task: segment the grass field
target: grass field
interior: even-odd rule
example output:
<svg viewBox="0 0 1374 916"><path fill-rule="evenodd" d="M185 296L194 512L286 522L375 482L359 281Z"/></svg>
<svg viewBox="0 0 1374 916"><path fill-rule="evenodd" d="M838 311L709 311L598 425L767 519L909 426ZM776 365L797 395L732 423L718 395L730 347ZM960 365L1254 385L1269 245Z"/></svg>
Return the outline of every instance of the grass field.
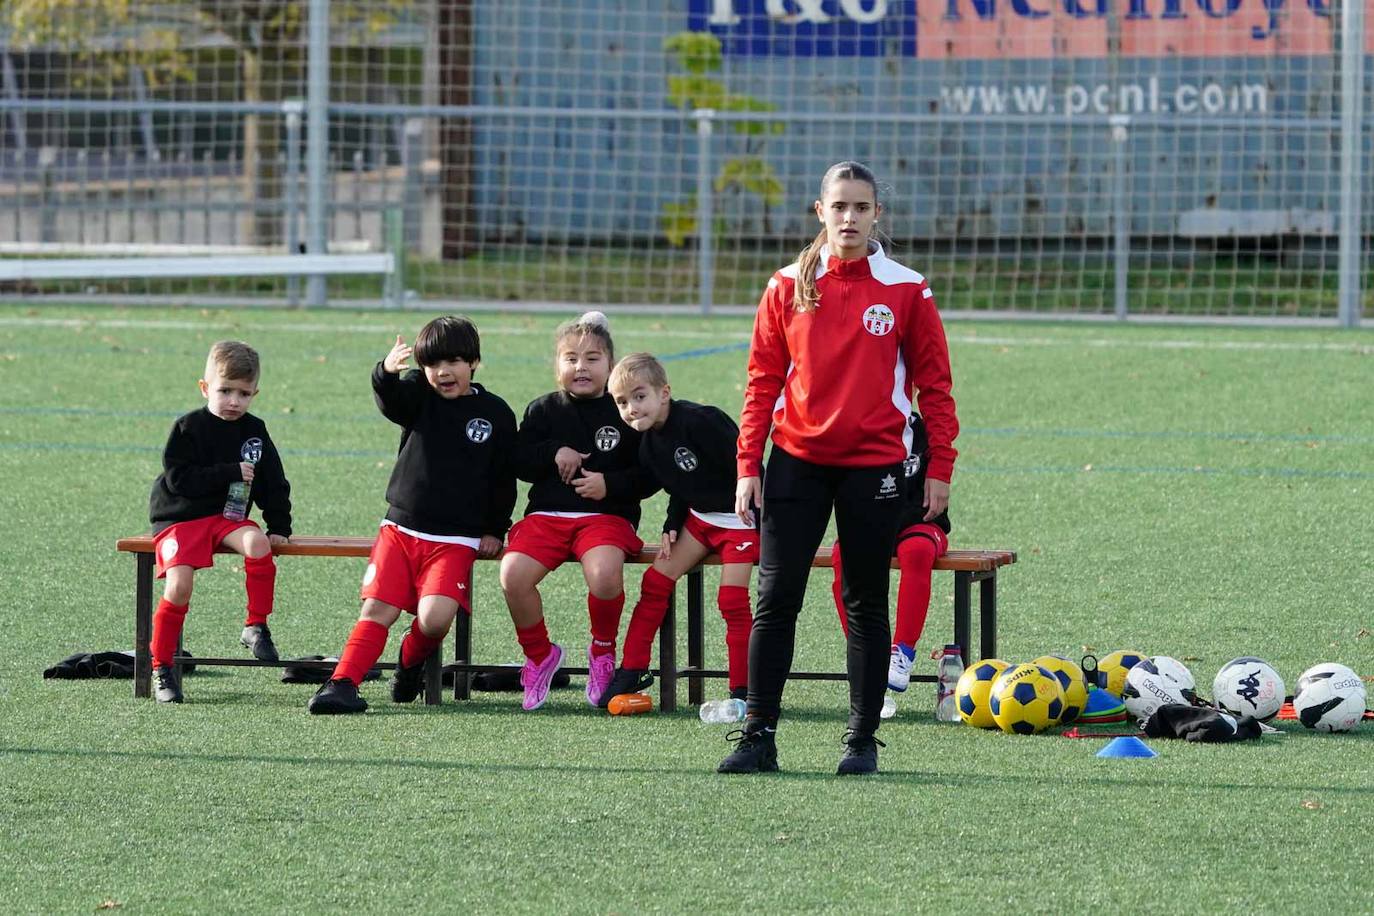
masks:
<svg viewBox="0 0 1374 916"><path fill-rule="evenodd" d="M408 260L404 284L422 299L503 302L585 302L591 307L607 304L648 304L693 310L701 303L697 260L691 250L570 251L554 257L540 249L513 248L452 261ZM1138 252L1131 259L1126 300L1130 315L1336 319L1337 278L1334 266L1323 269L1266 255L1193 253L1182 261ZM1000 256L950 256L907 242L894 248L894 254L940 279L939 302L944 310L962 312L1014 311L1027 315L1112 315L1114 308L1113 263L1106 253L1048 255L1041 251L1016 252ZM212 277L176 280L42 281L29 286L34 293L69 293L74 289L113 294L213 297L254 296L265 302L283 300L287 293L285 278L266 276L253 278ZM721 253L714 265L713 304L718 307L751 307L758 302L759 280L796 253L788 250ZM384 297L381 280L373 276L340 276L328 281L330 302L343 303ZM1364 278L1363 289L1374 288L1374 274Z"/></svg>
<svg viewBox="0 0 1374 916"><path fill-rule="evenodd" d="M883 729L882 775L865 781L834 778L846 703L842 684L789 685L779 740L783 774L745 779L716 776L725 728L701 726L693 710L619 720L590 711L579 689L556 692L545 710L522 714L515 694L432 707L394 707L379 683L363 688L374 708L363 718L313 719L303 709L312 687L283 685L272 670L222 668L188 677L183 707L132 700L129 683L43 681L41 669L74 651L131 648L133 563L113 550L116 537L146 530L147 494L171 420L200 403L195 384L211 341L236 335L261 348L265 370L255 412L267 419L292 479L297 533L367 535L375 529L398 435L372 406L367 374L397 331L410 337L428 316L413 314L69 309L0 304L0 557L8 650L0 661L0 905L6 912L283 912L424 910L494 912L871 912L904 910L1369 912L1368 827L1374 820L1374 724L1348 735L1316 735L1282 722L1285 736L1229 747L1156 741L1156 760L1098 760L1099 741L1012 737L933 722L930 685L915 686ZM963 430L953 494L954 545L1016 548L1021 560L1001 577L1003 659L1128 648L1185 658L1203 685L1233 655L1263 655L1292 683L1306 666L1331 659L1374 675L1374 397L1374 339L1368 332L959 323L948 326ZM676 394L738 412L748 329L745 320L614 318L619 352L645 348L666 356ZM284 654L337 653L355 616L363 560L282 558L273 630ZM517 409L551 387L551 316L479 315L486 359L478 377ZM239 654L243 576L224 558L198 579L185 639L192 653ZM827 589L816 579L799 633L798 667L839 667L843 649ZM519 653L489 563L478 570L475 633L479 659L515 660ZM569 567L546 580L550 630L577 658L585 649L586 611L579 575ZM923 649L950 638L950 578L939 574ZM641 536L657 531L664 502L647 504ZM707 634L713 660L723 658L719 620Z"/></svg>

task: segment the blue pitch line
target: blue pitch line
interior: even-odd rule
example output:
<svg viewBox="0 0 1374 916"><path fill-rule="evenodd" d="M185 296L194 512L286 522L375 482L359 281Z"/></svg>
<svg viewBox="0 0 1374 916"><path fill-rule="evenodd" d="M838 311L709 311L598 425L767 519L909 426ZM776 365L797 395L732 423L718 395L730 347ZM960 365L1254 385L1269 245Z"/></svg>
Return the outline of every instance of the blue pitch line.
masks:
<svg viewBox="0 0 1374 916"><path fill-rule="evenodd" d="M1127 439L1224 441L1266 443L1305 443L1312 442L1342 445L1374 445L1374 437L1363 436L1193 432L1187 431L1139 431L1076 429L997 428L963 427L960 433L965 436L986 436L1003 438L1030 437L1078 439ZM125 417L149 417L171 419L181 416L186 410L120 410L100 408L64 407L0 406L0 414L31 415ZM290 420L312 420L332 422L370 422L378 419L380 415L371 413L359 415L333 416L295 412L278 414L269 412L259 415L265 420L269 419L274 423ZM658 358L668 360L706 354L706 349ZM721 347L710 350L724 350L729 348Z"/></svg>
<svg viewBox="0 0 1374 916"><path fill-rule="evenodd" d="M173 420L188 412L186 408L174 410L120 410L101 408L63 407L0 407L0 414L71 416L93 416L119 418L150 417ZM323 422L368 422L386 419L379 413L337 416L318 414L284 413L267 411L256 415L261 419L275 423L293 420L311 420Z"/></svg>
<svg viewBox="0 0 1374 916"><path fill-rule="evenodd" d="M747 351L750 347L750 341L741 341L736 343L693 349L671 354L658 355L657 359L662 362L696 358L734 352Z"/></svg>
<svg viewBox="0 0 1374 916"><path fill-rule="evenodd" d="M1313 471L1296 468L1228 468L1180 466L1129 466L1099 465L1094 463L1088 471L1082 466L984 466L969 464L960 464L960 472L1009 475L1024 474L1043 474L1084 475L1102 473L1152 475L1184 475L1293 478L1366 480L1374 480L1374 472L1352 471Z"/></svg>
<svg viewBox="0 0 1374 916"><path fill-rule="evenodd" d="M0 414L27 415L128 417L148 417L174 419L184 414L186 410L121 410L101 408L46 406L41 407L25 406L0 406ZM749 349L749 342L738 343L690 350L659 356L659 361L675 361ZM345 421L371 421L377 419L377 414L338 416L314 415L313 418L332 422ZM275 422L282 419L311 419L312 415L292 412L284 414L266 413L259 415L264 419L271 418ZM522 362L544 362L536 358L520 358Z"/></svg>
<svg viewBox="0 0 1374 916"><path fill-rule="evenodd" d="M1179 431L1141 431L1074 429L1045 429L1008 427L1004 428L963 428L964 433L1002 437L1098 438L1174 440L1193 440L1302 443L1315 442L1338 444L1367 445L1374 444L1374 437L1358 436L1239 433L1222 433Z"/></svg>
<svg viewBox="0 0 1374 916"><path fill-rule="evenodd" d="M160 446L84 444L79 443L0 442L0 451L29 451L33 452L54 451L132 454L161 454L164 449ZM306 449L293 448L278 450L283 457L395 459L396 450L375 451L369 450L326 449Z"/></svg>
<svg viewBox="0 0 1374 916"><path fill-rule="evenodd" d="M1374 480L1374 472L1354 471L1320 471L1295 468L1231 468L1176 466L1125 466L1093 464L1090 471L1079 465L1041 466L992 466L960 463L961 473L974 473L1007 475L1026 474L1089 474L1098 473L1156 475L1186 475L1323 479ZM161 454L161 446L84 444L78 443L13 442L0 444L0 451L54 451L137 454ZM281 449L282 457L391 459L395 457L394 449L382 451L339 449Z"/></svg>

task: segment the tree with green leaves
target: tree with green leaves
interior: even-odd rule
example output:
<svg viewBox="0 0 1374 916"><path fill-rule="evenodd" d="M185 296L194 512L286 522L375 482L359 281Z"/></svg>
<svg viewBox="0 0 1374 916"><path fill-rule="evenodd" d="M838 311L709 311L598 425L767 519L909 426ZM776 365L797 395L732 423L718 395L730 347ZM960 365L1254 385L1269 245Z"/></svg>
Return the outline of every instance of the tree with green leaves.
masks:
<svg viewBox="0 0 1374 916"><path fill-rule="evenodd" d="M0 5L0 30L8 31L10 47L17 50L59 50L81 66L72 74L72 88L89 91L126 84L134 67L140 68L152 89L191 79L195 73L190 46L208 36L218 36L230 43L237 57L239 100L246 103L277 102L302 94L306 0L164 0L154 3L131 0L5 0ZM244 234L250 243L273 244L281 241L281 216L261 203L278 198L282 185L276 156L282 147L279 116L244 115L242 138L243 196L249 215L244 222ZM334 0L330 3L332 26L373 35L390 25L399 10L411 6L414 0Z"/></svg>
<svg viewBox="0 0 1374 916"><path fill-rule="evenodd" d="M776 105L756 97L732 92L715 74L721 70L722 50L720 39L708 32L686 31L665 38L663 47L683 72L668 76L668 97L671 104L686 110L707 109L726 112L767 112L776 110ZM785 123L769 121L731 121L730 129L746 138L744 154L725 159L717 171L711 188L713 194L747 194L758 198L762 204L764 232L768 231L769 207L782 203L785 188L772 166L763 156L767 139L785 132ZM683 201L665 203L660 218L661 228L671 244L681 246L697 233L696 198L695 193ZM718 217L712 233L719 234L724 231L724 221Z"/></svg>

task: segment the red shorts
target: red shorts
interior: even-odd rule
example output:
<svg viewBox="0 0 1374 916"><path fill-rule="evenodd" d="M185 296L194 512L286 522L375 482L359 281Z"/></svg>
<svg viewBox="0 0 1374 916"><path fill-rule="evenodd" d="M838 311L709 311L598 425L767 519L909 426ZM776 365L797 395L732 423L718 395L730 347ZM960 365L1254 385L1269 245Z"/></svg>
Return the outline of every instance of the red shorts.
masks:
<svg viewBox="0 0 1374 916"><path fill-rule="evenodd" d="M713 553L717 553L725 564L743 563L757 564L759 556L758 531L751 529L724 528L709 524L689 512L684 525L685 530Z"/></svg>
<svg viewBox="0 0 1374 916"><path fill-rule="evenodd" d="M476 550L470 546L424 540L401 531L393 525L384 525L380 529L370 553L368 566L362 581L361 597L376 599L405 611L415 614L420 597L439 595L453 599L463 608L470 611L469 592Z"/></svg>
<svg viewBox="0 0 1374 916"><path fill-rule="evenodd" d="M240 528L247 527L260 528L255 522L247 519L235 521L216 515L173 524L156 535L154 539L157 578L165 577L167 570L176 566L189 566L195 569L212 568L214 551L227 535Z"/></svg>
<svg viewBox="0 0 1374 916"><path fill-rule="evenodd" d="M551 571L569 559L580 559L587 551L600 546L616 546L628 555L638 554L643 548L643 543L627 520L619 516L607 514L596 514L573 518L533 514L523 518L510 529L506 551L525 554Z"/></svg>

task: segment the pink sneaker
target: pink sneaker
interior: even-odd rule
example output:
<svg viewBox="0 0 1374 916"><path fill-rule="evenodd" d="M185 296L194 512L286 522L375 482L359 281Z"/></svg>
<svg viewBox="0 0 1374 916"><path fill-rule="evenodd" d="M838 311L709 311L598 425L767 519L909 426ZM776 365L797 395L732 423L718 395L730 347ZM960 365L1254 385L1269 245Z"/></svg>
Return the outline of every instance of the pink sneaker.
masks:
<svg viewBox="0 0 1374 916"><path fill-rule="evenodd" d="M542 662L536 663L527 658L521 672L521 683L524 688L524 696L522 705L525 710L534 710L543 705L546 700L554 677L560 668L564 650L556 644L552 644L550 653Z"/></svg>
<svg viewBox="0 0 1374 916"><path fill-rule="evenodd" d="M591 706L600 708L600 698L610 684L615 672L615 660L614 651L599 655L593 655L591 647L588 647L588 664L589 670L586 687L586 697Z"/></svg>

